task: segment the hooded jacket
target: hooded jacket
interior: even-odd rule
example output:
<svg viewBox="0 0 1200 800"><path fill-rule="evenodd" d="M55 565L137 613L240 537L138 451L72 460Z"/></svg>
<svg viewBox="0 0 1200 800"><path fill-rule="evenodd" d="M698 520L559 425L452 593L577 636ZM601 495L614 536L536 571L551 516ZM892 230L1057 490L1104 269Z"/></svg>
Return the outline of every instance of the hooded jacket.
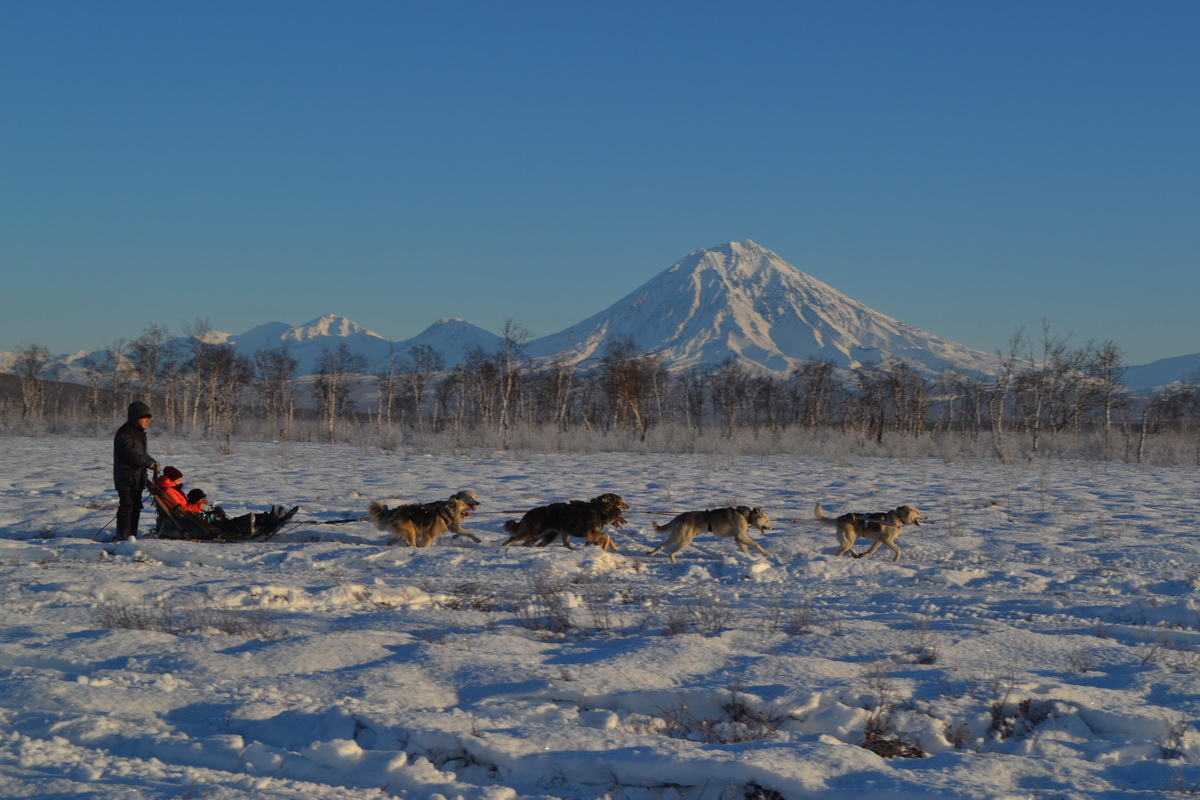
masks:
<svg viewBox="0 0 1200 800"><path fill-rule="evenodd" d="M114 486L119 491L130 491L139 490L145 485L146 471L157 462L147 454L147 442L145 430L138 424L138 419L149 415L149 408L144 402L134 402L129 405L126 423L119 428L114 437L114 451L113 470Z"/></svg>
<svg viewBox="0 0 1200 800"><path fill-rule="evenodd" d="M163 474L155 480L154 484L161 492L163 503L170 511L181 510L193 513L200 513L205 505L203 500L193 503L189 503L187 497L174 485L174 481Z"/></svg>

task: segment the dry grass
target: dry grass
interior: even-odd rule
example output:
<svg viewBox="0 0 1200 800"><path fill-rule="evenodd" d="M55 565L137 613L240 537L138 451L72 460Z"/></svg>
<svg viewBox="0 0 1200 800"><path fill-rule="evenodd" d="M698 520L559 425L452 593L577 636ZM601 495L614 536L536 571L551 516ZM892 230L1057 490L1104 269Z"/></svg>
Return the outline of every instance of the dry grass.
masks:
<svg viewBox="0 0 1200 800"><path fill-rule="evenodd" d="M101 628L157 631L177 636L216 633L247 638L268 639L275 637L270 618L266 611L256 610L244 611L214 608L209 606L175 606L163 601L153 606L140 606L129 604L109 604L97 607L93 612L93 621Z"/></svg>

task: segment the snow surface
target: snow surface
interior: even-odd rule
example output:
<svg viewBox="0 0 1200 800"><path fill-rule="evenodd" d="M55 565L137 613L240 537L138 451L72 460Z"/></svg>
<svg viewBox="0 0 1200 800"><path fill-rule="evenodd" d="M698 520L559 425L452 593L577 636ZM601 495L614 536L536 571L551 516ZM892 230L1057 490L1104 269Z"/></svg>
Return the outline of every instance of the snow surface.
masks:
<svg viewBox="0 0 1200 800"><path fill-rule="evenodd" d="M114 515L108 438L0 439L0 615L0 796L100 798L671 798L1156 798L1200 788L1200 648L1197 469L1113 464L762 457L478 453L450 456L317 444L238 444L231 456L209 443L151 438L151 452L232 511L298 503L297 524L269 543L95 542L92 535ZM591 548L501 548L503 521L536 504L617 491L631 506L614 555ZM484 501L468 525L484 542L443 539L429 549L390 548L369 523L322 524L362 516L370 499L438 500L466 487ZM777 528L756 537L773 553L769 560L703 534L672 563L643 555L662 540L650 524L673 512L738 503L765 505ZM810 520L817 500L833 511L919 506L931 522L901 535L902 562L884 549L867 559L833 558L833 531ZM883 758L859 745L882 697L890 703L889 736L924 750L925 758ZM113 619L138 617L179 622L175 630L110 627Z"/></svg>

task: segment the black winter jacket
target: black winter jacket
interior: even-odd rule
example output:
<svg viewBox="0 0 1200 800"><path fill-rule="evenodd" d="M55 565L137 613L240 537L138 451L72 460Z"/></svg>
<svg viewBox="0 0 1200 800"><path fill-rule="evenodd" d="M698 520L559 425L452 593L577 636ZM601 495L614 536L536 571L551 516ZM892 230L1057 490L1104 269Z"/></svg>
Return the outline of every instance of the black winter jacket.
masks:
<svg viewBox="0 0 1200 800"><path fill-rule="evenodd" d="M114 485L117 490L140 490L146 481L146 470L155 464L155 460L148 455L146 434L144 429L137 422L138 418L147 415L149 411L147 404L135 402L129 405L127 422L119 428L114 437L114 450L113 471Z"/></svg>

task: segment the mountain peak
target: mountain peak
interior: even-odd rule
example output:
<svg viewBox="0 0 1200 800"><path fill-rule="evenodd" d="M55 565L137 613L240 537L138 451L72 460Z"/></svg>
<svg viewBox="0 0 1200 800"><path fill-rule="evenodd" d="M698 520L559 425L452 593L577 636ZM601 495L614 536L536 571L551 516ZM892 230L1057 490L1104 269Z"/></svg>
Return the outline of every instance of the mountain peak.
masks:
<svg viewBox="0 0 1200 800"><path fill-rule="evenodd" d="M301 326L292 327L281 335L280 339L307 342L319 337L345 337L359 335L382 339L383 337L344 317L332 314L326 314Z"/></svg>
<svg viewBox="0 0 1200 800"><path fill-rule="evenodd" d="M773 252L748 239L740 242L729 242L694 251L667 271L691 272L710 270L729 279L768 278L772 274L781 270L795 273L799 272Z"/></svg>
<svg viewBox="0 0 1200 800"><path fill-rule="evenodd" d="M966 370L987 370L992 357L907 326L854 300L800 270L750 239L696 250L612 306L565 331L531 342L527 350L531 355L544 356L565 352L578 361L599 357L609 343L629 337L640 351L655 350L668 368L713 367L731 358L754 370L784 374L803 361L826 360L849 370L870 362L902 360L929 374L953 366Z"/></svg>

